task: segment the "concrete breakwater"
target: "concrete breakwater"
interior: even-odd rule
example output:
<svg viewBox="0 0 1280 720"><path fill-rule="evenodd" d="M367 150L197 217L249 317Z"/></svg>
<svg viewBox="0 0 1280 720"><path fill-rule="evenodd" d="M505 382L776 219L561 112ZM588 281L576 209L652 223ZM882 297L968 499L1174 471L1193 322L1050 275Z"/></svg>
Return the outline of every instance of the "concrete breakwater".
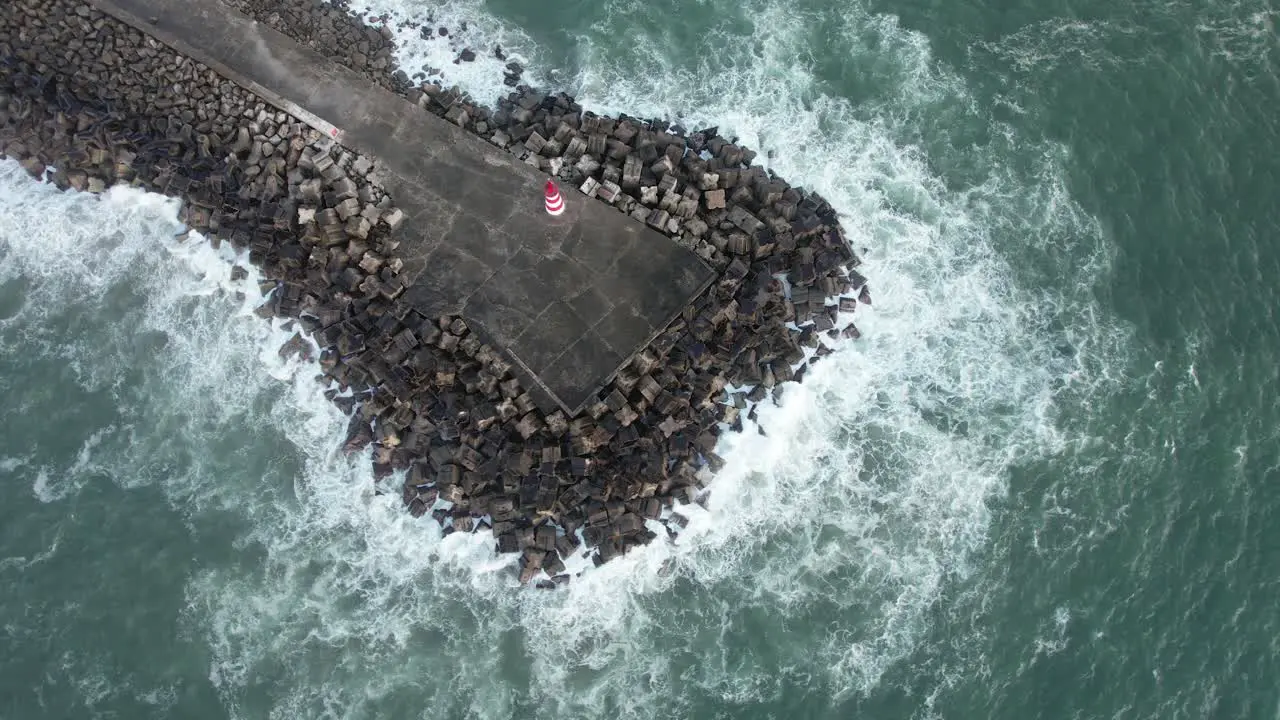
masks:
<svg viewBox="0 0 1280 720"><path fill-rule="evenodd" d="M547 95L522 87L493 109L480 107L455 89L412 84L392 63L387 36L334 7L309 3L234 3L244 11L276 15L270 22L302 44L350 46L346 53L329 53L421 109L421 121L463 128L521 163L556 176L577 205L616 208L618 220L662 234L715 268L713 282L652 333L636 330L646 345L628 353L601 389L590 388L580 410L540 402L533 387L540 373L521 372L508 343L468 314L424 312L413 291L433 267L411 268L421 255L404 191L377 171L379 161L324 135L312 118L290 115L206 66L88 4L71 0L17 0L0 14L0 150L38 176L55 167L50 179L61 187L97 192L119 181L184 198L183 219L192 229L247 250L273 289L262 314L294 319L301 331L281 352L309 353L314 338L329 396L351 414L347 450L371 448L376 476L404 472L403 497L413 515L432 514L450 533L492 528L499 552L520 552L522 581L564 582L564 558L585 552L601 563L683 524L678 505L693 502L721 461L713 452L720 432L742 428L741 415L830 350L824 335L857 336L848 314L870 295L830 205L751 164L755 154L710 130L690 133L661 122L595 116L563 94ZM590 263L582 244L569 247L575 261Z"/></svg>

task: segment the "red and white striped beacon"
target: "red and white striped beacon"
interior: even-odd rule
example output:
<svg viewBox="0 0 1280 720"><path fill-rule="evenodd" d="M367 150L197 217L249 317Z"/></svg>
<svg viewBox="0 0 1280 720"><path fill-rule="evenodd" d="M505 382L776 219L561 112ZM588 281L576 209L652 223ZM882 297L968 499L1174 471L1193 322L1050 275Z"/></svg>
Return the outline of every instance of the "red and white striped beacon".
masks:
<svg viewBox="0 0 1280 720"><path fill-rule="evenodd" d="M557 187L553 181L548 180L545 187L545 208L548 214L555 216L562 214L564 210L564 201Z"/></svg>

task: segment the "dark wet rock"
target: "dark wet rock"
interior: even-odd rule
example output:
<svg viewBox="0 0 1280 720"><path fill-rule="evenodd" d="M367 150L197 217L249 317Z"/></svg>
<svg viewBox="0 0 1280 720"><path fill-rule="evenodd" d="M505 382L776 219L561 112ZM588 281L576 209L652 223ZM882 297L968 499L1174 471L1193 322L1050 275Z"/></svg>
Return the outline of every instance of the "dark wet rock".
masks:
<svg viewBox="0 0 1280 720"><path fill-rule="evenodd" d="M343 446L343 451L348 454L358 452L369 446L373 441L374 437L371 425L367 420L359 416L354 416L348 426L346 437Z"/></svg>
<svg viewBox="0 0 1280 720"><path fill-rule="evenodd" d="M311 344L299 333L295 333L278 351L279 356L284 359L297 358L305 362L313 361Z"/></svg>

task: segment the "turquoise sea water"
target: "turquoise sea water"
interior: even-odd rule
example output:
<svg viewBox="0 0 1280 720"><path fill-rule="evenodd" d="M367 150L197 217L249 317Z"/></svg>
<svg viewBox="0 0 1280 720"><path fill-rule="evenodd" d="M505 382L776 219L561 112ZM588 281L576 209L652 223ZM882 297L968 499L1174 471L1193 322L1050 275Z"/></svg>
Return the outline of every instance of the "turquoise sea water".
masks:
<svg viewBox="0 0 1280 720"><path fill-rule="evenodd" d="M0 488L0 718L1159 718L1272 718L1280 714L1280 545L1277 288L1280 266L1277 8L1268 2L878 3L819 0L684 1L360 0L358 8L450 26L452 41L482 49L477 63L453 66L451 42L402 31L401 62L411 73L428 64L483 99L503 91L493 43L526 60L534 79L575 92L589 108L715 124L773 155L771 167L831 199L865 257L877 304L859 320L864 339L842 348L760 419L767 432L725 440L726 469L678 545L652 547L582 577L561 594L521 590L486 537L440 537L432 522L407 517L395 496L376 495L366 460L337 453L345 422L320 396L310 367L282 362L274 351L289 335L253 317L255 283L230 281L230 256L177 234L176 207L158 197L115 191L103 200L61 194L0 163Z"/></svg>

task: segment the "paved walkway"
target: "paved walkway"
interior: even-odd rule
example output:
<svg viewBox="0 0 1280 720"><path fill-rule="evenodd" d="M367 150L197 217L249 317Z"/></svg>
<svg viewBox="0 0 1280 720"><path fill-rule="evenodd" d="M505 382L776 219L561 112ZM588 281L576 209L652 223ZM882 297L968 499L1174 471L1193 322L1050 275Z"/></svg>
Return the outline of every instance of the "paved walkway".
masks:
<svg viewBox="0 0 1280 720"><path fill-rule="evenodd" d="M629 217L570 188L563 188L567 211L555 219L544 212L542 190L547 176L477 137L417 107L216 0L88 0L91 4L225 75L276 106L330 135L336 129L343 145L379 159L383 172L380 181L409 218L400 232L409 300L426 315L460 314L509 355L546 411L558 406L573 415L639 350L654 338L715 276L695 254Z"/></svg>

